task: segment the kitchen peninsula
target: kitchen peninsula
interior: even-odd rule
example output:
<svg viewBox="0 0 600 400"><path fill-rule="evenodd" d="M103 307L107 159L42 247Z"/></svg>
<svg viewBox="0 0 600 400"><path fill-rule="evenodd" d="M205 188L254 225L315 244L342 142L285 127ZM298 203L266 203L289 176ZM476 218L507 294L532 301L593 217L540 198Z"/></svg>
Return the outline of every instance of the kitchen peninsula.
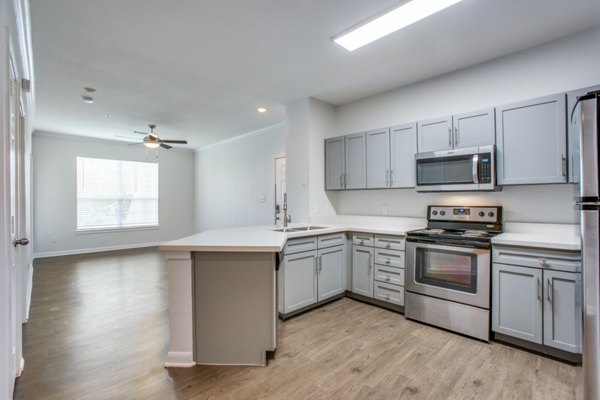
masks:
<svg viewBox="0 0 600 400"><path fill-rule="evenodd" d="M293 231L298 225L291 225L292 231L278 232L275 227L252 227L211 230L163 244L159 247L166 255L168 267L170 344L165 366L170 367L190 367L197 364L214 365L266 365L267 355L275 350L277 341L277 280L276 273L278 258L288 239L352 231L388 235L405 235L407 231L425 226L422 219L410 218L348 217L342 220L338 218L318 221L319 229Z"/></svg>

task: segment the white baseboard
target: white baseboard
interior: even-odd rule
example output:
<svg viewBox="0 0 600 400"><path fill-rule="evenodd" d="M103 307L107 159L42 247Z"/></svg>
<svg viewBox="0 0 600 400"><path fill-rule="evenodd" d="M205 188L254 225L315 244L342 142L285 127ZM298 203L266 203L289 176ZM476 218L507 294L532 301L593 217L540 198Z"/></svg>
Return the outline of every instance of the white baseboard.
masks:
<svg viewBox="0 0 600 400"><path fill-rule="evenodd" d="M110 251L131 249L140 248L153 247L158 246L164 243L163 241L159 242L146 243L110 246L102 247L79 249L69 250L48 252L34 253L33 258L36 259L41 258L62 256L82 254Z"/></svg>
<svg viewBox="0 0 600 400"><path fill-rule="evenodd" d="M191 352L173 352L169 351L167 355L165 365L165 367L169 368L173 367L178 368L187 368L195 366L197 364L193 360L193 356Z"/></svg>

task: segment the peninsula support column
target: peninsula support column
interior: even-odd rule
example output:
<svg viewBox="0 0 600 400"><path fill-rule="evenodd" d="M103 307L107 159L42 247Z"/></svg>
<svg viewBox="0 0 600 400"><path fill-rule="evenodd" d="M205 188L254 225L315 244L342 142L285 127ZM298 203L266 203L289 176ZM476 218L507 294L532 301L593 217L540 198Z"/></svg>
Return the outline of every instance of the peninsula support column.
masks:
<svg viewBox="0 0 600 400"><path fill-rule="evenodd" d="M193 269L193 258L191 252L165 252L168 268L169 302L169 325L170 337L169 350L166 358L165 367L191 367L197 364L194 362L193 327L193 279L192 275Z"/></svg>

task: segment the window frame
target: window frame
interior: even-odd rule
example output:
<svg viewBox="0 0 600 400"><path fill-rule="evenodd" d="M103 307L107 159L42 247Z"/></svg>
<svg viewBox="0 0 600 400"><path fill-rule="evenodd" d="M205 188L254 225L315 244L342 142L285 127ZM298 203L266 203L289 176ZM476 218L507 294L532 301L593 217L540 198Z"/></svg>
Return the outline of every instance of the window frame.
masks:
<svg viewBox="0 0 600 400"><path fill-rule="evenodd" d="M117 158L101 156L80 155L75 156L75 227L74 234L81 235L99 233L112 233L132 231L137 231L160 230L160 170L158 161L139 160L135 159ZM78 181L78 158L103 160L107 161L157 164L157 223L153 224L134 226L97 227L85 228L78 228L78 208L79 210Z"/></svg>

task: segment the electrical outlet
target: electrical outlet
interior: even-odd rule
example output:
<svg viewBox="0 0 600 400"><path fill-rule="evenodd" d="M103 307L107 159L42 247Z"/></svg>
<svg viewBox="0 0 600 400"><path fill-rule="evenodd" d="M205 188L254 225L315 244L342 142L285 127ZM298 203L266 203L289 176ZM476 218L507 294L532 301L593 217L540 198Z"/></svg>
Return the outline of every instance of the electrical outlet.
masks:
<svg viewBox="0 0 600 400"><path fill-rule="evenodd" d="M383 215L387 215L388 213L388 204L382 204L381 207L381 212Z"/></svg>
<svg viewBox="0 0 600 400"><path fill-rule="evenodd" d="M58 241L56 236L52 236L51 239L52 243L57 243L57 241Z"/></svg>
<svg viewBox="0 0 600 400"><path fill-rule="evenodd" d="M263 195L257 197L257 201L260 203L265 203L266 201L266 200L265 196L261 196Z"/></svg>

